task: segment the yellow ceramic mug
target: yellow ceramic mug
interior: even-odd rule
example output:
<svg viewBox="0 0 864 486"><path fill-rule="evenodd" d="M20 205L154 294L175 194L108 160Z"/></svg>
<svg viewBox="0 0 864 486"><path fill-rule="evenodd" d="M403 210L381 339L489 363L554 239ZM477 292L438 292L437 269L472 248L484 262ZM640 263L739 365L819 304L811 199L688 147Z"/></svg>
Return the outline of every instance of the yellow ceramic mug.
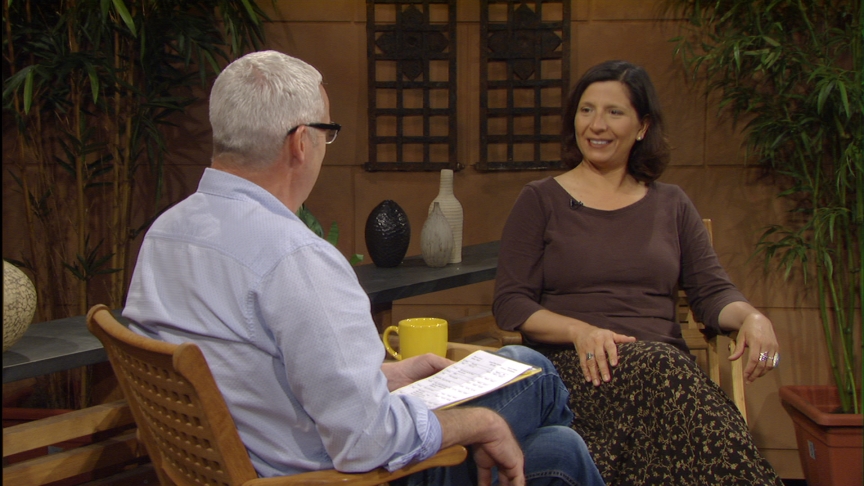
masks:
<svg viewBox="0 0 864 486"><path fill-rule="evenodd" d="M400 360L428 353L433 353L446 358L448 331L448 324L445 319L435 318L411 318L398 321L400 325L387 327L382 336L385 347L388 353L396 359ZM400 352L396 352L389 344L389 335L395 331L399 337L399 346Z"/></svg>

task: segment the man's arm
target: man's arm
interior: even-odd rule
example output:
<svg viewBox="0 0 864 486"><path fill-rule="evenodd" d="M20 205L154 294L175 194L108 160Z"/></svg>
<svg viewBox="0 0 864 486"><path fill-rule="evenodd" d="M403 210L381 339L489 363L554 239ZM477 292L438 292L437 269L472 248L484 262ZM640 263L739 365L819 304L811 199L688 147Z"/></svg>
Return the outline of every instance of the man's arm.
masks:
<svg viewBox="0 0 864 486"><path fill-rule="evenodd" d="M498 466L499 482L502 486L521 486L525 485L523 453L505 420L492 410L482 408L456 408L434 411L440 423L442 431L442 449L457 444L473 446L473 455L478 468L479 485L490 485L492 477L491 467Z"/></svg>
<svg viewBox="0 0 864 486"><path fill-rule="evenodd" d="M333 246L310 233L309 241L284 259L258 287L264 289L258 299L260 311L276 344L284 369L284 381L295 402L312 425L307 435L316 434L335 468L345 472L367 471L383 465L388 468L399 468L412 461L428 458L440 448L440 427L432 412L418 400L413 402L401 397L391 396L386 376L381 372L384 349L371 316L368 297L360 286L352 269L343 256ZM305 235L308 229L296 230Z"/></svg>
<svg viewBox="0 0 864 486"><path fill-rule="evenodd" d="M493 411L483 408L456 408L452 409L434 411L442 430L442 449L457 444L474 446L474 457L478 467L478 475L481 485L491 484L491 468L497 465L499 472L499 481L502 486L524 484L524 463L521 449L505 420ZM451 360L432 354L426 354L401 361L382 364L382 370L388 381L388 387L391 391L429 376L452 364Z"/></svg>

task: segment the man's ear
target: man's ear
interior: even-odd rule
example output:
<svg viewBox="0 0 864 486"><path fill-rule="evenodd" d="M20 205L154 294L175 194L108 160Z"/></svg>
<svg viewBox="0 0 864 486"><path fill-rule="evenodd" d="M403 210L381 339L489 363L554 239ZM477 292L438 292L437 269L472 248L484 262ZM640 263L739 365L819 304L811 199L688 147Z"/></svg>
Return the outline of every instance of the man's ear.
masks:
<svg viewBox="0 0 864 486"><path fill-rule="evenodd" d="M283 154L290 155L290 159L292 164L305 161L308 156L308 152L310 148L310 141L308 136L307 138L307 127L301 125L294 133L287 135L283 144Z"/></svg>

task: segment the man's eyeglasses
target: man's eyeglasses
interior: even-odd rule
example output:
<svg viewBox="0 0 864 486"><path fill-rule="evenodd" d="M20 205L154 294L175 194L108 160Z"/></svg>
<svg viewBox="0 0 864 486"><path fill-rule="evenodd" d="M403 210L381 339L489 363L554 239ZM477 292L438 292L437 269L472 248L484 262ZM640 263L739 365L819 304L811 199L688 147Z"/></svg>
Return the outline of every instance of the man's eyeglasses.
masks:
<svg viewBox="0 0 864 486"><path fill-rule="evenodd" d="M325 144L331 144L336 139L338 134L341 129L341 124L330 122L332 123L311 123L301 124L291 129L287 132L286 136L290 135L296 131L301 126L305 126L318 129L325 131L326 140Z"/></svg>

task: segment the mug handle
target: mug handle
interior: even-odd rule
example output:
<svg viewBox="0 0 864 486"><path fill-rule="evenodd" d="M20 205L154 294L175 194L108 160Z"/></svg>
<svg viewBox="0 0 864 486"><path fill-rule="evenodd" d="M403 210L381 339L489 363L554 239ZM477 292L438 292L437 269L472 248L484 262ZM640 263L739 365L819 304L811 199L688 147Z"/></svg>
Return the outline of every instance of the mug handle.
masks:
<svg viewBox="0 0 864 486"><path fill-rule="evenodd" d="M384 331L382 338L383 343L388 354L389 354L397 360L402 360L402 356L394 350L391 346L389 342L389 335L394 332L398 335L398 326L393 325L387 327Z"/></svg>

